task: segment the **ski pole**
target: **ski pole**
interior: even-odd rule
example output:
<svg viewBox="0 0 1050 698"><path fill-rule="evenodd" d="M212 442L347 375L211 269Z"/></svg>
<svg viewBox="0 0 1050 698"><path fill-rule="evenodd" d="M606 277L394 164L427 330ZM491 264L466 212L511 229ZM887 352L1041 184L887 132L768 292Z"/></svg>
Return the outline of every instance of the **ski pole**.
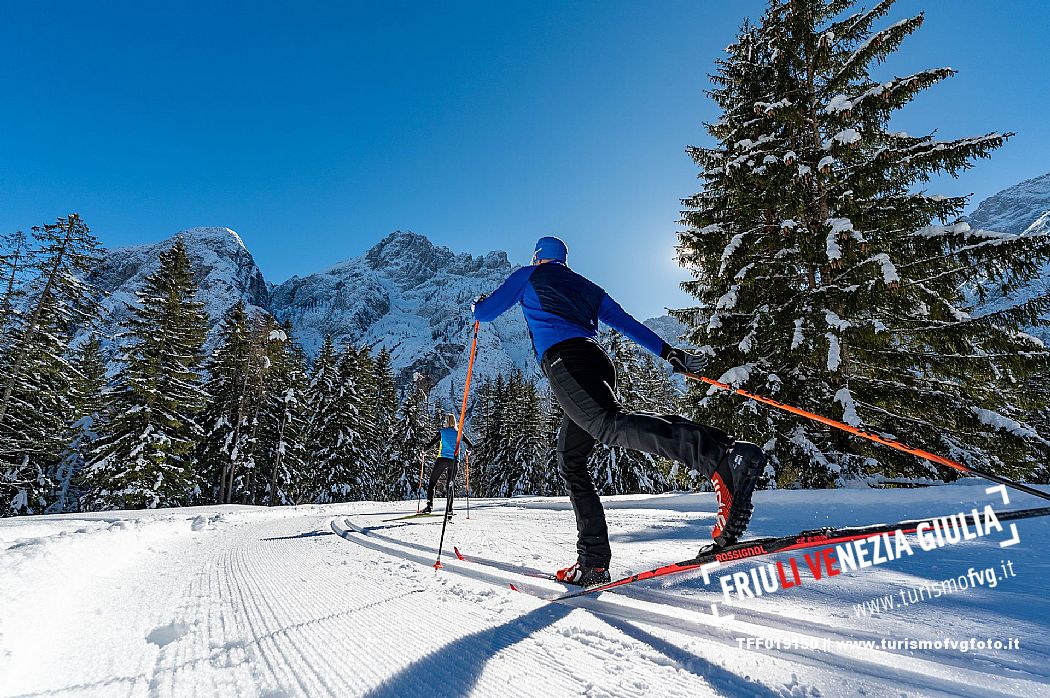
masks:
<svg viewBox="0 0 1050 698"><path fill-rule="evenodd" d="M475 321L473 329L473 336L468 364L463 397L457 431L457 438L453 458L453 468L458 461L458 455L461 443L473 367L476 354L479 325L479 321ZM440 560L443 546L443 541L448 521L452 511L454 488L450 483L447 494L445 515L442 526L437 557L433 567L437 570L441 568Z"/></svg>
<svg viewBox="0 0 1050 698"><path fill-rule="evenodd" d="M1005 477L967 465L922 449L912 447L897 441L821 415L760 395L702 376L686 372L682 374L691 379L708 384L713 386L786 411L909 454L954 469L963 473L977 476L1034 496L1050 500L1050 494L1041 491Z"/></svg>
<svg viewBox="0 0 1050 698"><path fill-rule="evenodd" d="M470 483L469 476L469 458L470 452L468 449L465 453L465 467L466 475L465 473L466 494L467 512L466 517L469 521L470 515L470 491L469 487Z"/></svg>
<svg viewBox="0 0 1050 698"><path fill-rule="evenodd" d="M421 509L420 505L421 499L421 493L423 484L423 476L425 453L425 449L421 449L420 454L419 484L417 488L417 513L419 513Z"/></svg>

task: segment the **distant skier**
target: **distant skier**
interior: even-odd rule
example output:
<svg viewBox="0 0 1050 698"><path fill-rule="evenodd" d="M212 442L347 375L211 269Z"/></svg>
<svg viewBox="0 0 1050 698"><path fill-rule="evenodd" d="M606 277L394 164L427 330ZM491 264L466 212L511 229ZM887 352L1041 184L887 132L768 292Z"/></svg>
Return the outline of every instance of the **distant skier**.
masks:
<svg viewBox="0 0 1050 698"><path fill-rule="evenodd" d="M426 507L420 513L432 513L434 496L436 485L440 477L447 471L446 488L453 487L456 475L457 465L455 456L457 433L454 415L448 414L446 420L446 427L440 430L434 438L425 448L429 449L440 443L440 450L431 470L428 483ZM462 440L470 449L473 445L464 432Z"/></svg>
<svg viewBox="0 0 1050 698"><path fill-rule="evenodd" d="M557 572L558 580L587 587L609 581L610 546L604 511L587 468L588 457L597 442L629 448L683 462L711 479L718 504L718 515L711 535L719 546L734 542L745 531L751 516L753 490L766 459L759 445L734 439L716 428L699 425L681 416L626 411L615 399L615 368L595 339L599 320L671 363L675 372L700 373L707 360L671 346L623 310L604 290L567 267L567 246L557 237L543 237L537 242L531 266L516 270L491 296L481 296L472 307L476 320L491 322L514 305L521 304L539 362L565 415L558 432L557 450L560 473L566 485L576 518L578 531L578 562Z"/></svg>

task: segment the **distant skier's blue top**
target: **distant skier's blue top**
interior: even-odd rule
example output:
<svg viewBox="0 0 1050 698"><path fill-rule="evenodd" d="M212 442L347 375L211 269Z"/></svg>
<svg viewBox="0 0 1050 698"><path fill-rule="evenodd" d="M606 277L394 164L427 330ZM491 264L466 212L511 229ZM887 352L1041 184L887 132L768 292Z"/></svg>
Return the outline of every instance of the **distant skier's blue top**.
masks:
<svg viewBox="0 0 1050 698"><path fill-rule="evenodd" d="M535 352L540 360L549 348L562 341L572 338L592 338L596 336L599 321L615 329L658 356L662 354L666 343L657 335L626 312L600 287L558 262L548 262L538 265L523 267L517 270L491 295L475 303L474 314L477 321L488 322L494 320L515 304L520 303L531 334Z"/></svg>
<svg viewBox="0 0 1050 698"><path fill-rule="evenodd" d="M447 427L440 430L433 440L428 444L426 448L431 448L440 441L440 450L437 457L452 459L455 457L456 444L458 429L454 427ZM473 445L468 437L464 433L462 440L467 446L472 448Z"/></svg>
<svg viewBox="0 0 1050 698"><path fill-rule="evenodd" d="M457 429L452 427L440 429L440 435L441 447L439 457L446 458L454 458L456 449Z"/></svg>

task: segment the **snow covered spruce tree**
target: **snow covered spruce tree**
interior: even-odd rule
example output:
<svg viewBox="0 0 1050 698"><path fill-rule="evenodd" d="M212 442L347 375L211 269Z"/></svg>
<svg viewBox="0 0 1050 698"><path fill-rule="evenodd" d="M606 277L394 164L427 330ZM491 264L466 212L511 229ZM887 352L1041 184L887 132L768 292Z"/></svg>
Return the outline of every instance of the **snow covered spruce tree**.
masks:
<svg viewBox="0 0 1050 698"><path fill-rule="evenodd" d="M222 503L240 502L249 504L252 500L249 482L256 466L256 418L261 402L267 359L255 334L252 321L241 301L229 309L220 331L219 342L204 366L208 379L204 387L209 401L200 416L203 434L197 445L197 469L205 484L204 500Z"/></svg>
<svg viewBox="0 0 1050 698"><path fill-rule="evenodd" d="M505 496L516 494L536 494L544 485L545 450L542 441L542 418L540 397L535 382L518 370L508 380L504 422L509 426L504 478Z"/></svg>
<svg viewBox="0 0 1050 698"><path fill-rule="evenodd" d="M311 373L307 402L308 424L307 432L308 462L310 466L314 500L321 503L345 501L363 498L371 483L372 472L365 447L364 433L367 427L361 419L363 396L358 390L362 380L360 372L363 366L362 351L348 344L340 354L336 354L330 338L326 338Z"/></svg>
<svg viewBox="0 0 1050 698"><path fill-rule="evenodd" d="M20 306L19 299L23 297L23 283L27 268L30 264L28 242L23 230L10 233L0 234L0 282L2 286L0 292L0 329L6 328L11 315Z"/></svg>
<svg viewBox="0 0 1050 698"><path fill-rule="evenodd" d="M82 280L98 262L98 242L77 214L72 214L51 224L33 228L31 246L20 233L5 238L4 267L5 279L3 323L0 339L0 497L2 514L38 513L52 505L58 485L56 470L65 456L73 431L74 408L73 379L76 371L68 362L69 344L78 326L87 325L96 311L97 291Z"/></svg>
<svg viewBox="0 0 1050 698"><path fill-rule="evenodd" d="M260 474L267 477L265 500L267 505L293 504L303 501L308 485L305 459L306 445L304 441L306 421L305 404L307 385L305 352L290 338L290 328L277 325L271 318L266 344L266 354L269 366L258 424L258 442L260 453Z"/></svg>
<svg viewBox="0 0 1050 698"><path fill-rule="evenodd" d="M375 498L384 499L401 499L407 496L404 492L402 479L403 471L393 459L396 441L399 437L396 431L397 425L397 392L390 353L384 348L374 357L373 368L373 376L369 400L372 404L375 416L368 446L377 474Z"/></svg>
<svg viewBox="0 0 1050 698"><path fill-rule="evenodd" d="M401 403L397 413L390 462L390 469L387 475L388 496L394 499L410 498L417 495L417 491L421 486L419 472L421 455L425 446L433 437L436 427L431 418L429 404L430 379L422 373L414 373L411 383L405 387ZM432 462L434 453L425 453L425 457Z"/></svg>
<svg viewBox="0 0 1050 698"><path fill-rule="evenodd" d="M198 496L200 481L193 467L193 451L202 434L198 419L207 397L201 386L202 347L207 331L207 320L202 304L194 300L196 291L184 242L180 238L170 249L160 254L160 269L145 278L144 288L137 293L138 305L132 306L126 329L131 341L121 357L122 366L107 400L106 415L84 471L84 506L91 509L124 508L151 508L186 505Z"/></svg>
<svg viewBox="0 0 1050 698"><path fill-rule="evenodd" d="M926 69L909 76L875 80L870 72L924 22L921 14L876 31L894 1L842 17L853 3L846 0L773 0L758 26L746 24L712 79L716 88L709 93L723 111L722 119L707 127L716 145L688 150L701 169L702 192L685 200L679 259L695 278L683 285L700 303L673 314L693 329L690 339L712 357L711 373L722 380L908 442L940 450L948 456L1014 477L1024 477L1045 454L1046 443L1022 422L1036 397L1019 389L1028 377L1046 366L1046 350L1017 330L1036 323L1050 299L1031 299L1003 311L977 316L968 301L988 283L1011 289L1031 278L1048 253L1048 238L983 232L956 221L967 199L928 193L921 188L935 174L955 175L1003 144L1009 133L945 140L890 131L890 117L920 92L953 75L951 68ZM764 444L772 456L767 475L783 485L816 486L879 475L943 478L951 475L914 458L725 393L695 389L693 397L703 420Z"/></svg>
<svg viewBox="0 0 1050 698"><path fill-rule="evenodd" d="M330 430L329 423L334 411L338 388L338 377L336 371L336 355L332 338L326 336L311 368L305 402L306 421L305 430L306 461L308 465L306 501L319 501L321 482L325 465L329 459L328 434Z"/></svg>
<svg viewBox="0 0 1050 698"><path fill-rule="evenodd" d="M93 443L104 406L105 394L107 383L107 360L98 336L92 333L73 350L70 363L71 373L71 399L73 419L68 447L55 473L55 494L48 512L59 513L79 510L80 491L79 486L80 476Z"/></svg>
<svg viewBox="0 0 1050 698"><path fill-rule="evenodd" d="M545 496L556 496L565 494L566 490L564 482L561 477L558 464L557 445L558 434L564 413L556 398L551 391L548 390L541 395L541 436L543 470L541 487L534 494Z"/></svg>
<svg viewBox="0 0 1050 698"><path fill-rule="evenodd" d="M498 493L505 492L506 475L503 466L507 459L507 449L509 442L509 425L506 420L505 406L507 399L507 386L501 374L494 379L488 378L479 381L476 390L471 419L472 428L476 438L473 456L474 464L472 471L472 491L481 497L502 496Z"/></svg>

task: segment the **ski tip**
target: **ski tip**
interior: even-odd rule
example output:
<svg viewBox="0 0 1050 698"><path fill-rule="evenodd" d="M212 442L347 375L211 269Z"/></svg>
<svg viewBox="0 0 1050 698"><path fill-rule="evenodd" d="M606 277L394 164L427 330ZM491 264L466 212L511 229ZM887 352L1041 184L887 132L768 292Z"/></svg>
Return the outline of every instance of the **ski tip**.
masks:
<svg viewBox="0 0 1050 698"><path fill-rule="evenodd" d="M518 589L513 583L509 583L509 585L510 589L517 592L518 591L520 591Z"/></svg>
<svg viewBox="0 0 1050 698"><path fill-rule="evenodd" d="M454 551L457 558L462 561L466 561L464 557L461 553L458 548L454 546Z"/></svg>

